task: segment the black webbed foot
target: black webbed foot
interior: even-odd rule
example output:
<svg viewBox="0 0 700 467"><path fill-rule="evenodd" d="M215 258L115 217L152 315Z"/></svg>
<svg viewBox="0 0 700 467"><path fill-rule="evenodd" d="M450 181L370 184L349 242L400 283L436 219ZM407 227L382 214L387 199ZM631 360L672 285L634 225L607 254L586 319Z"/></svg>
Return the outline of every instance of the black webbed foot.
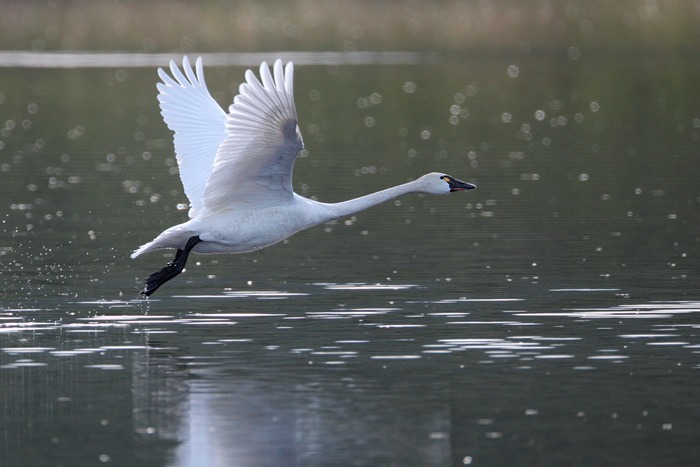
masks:
<svg viewBox="0 0 700 467"><path fill-rule="evenodd" d="M159 271L151 275L145 280L146 286L140 293L142 295L148 297L158 289L163 284L180 274L184 269L189 254L194 246L201 241L197 235L189 239L183 251L178 248L175 258Z"/></svg>
<svg viewBox="0 0 700 467"><path fill-rule="evenodd" d="M140 293L142 295L148 297L166 282L180 274L184 268L179 268L176 262L171 262L159 271L151 275L145 280L146 286Z"/></svg>

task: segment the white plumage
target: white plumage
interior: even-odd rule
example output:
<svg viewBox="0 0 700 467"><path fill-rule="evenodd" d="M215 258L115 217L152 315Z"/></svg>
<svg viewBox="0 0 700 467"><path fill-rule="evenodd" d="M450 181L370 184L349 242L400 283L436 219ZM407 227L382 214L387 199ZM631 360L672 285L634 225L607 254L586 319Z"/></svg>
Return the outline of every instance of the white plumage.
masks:
<svg viewBox="0 0 700 467"><path fill-rule="evenodd" d="M226 114L210 95L205 83L201 58L196 61L197 75L194 74L186 56L183 60L183 68L188 77L185 77L172 60L170 64L171 72L177 81L172 78L162 69L157 69L162 82L157 84L161 113L168 127L175 133L174 144L181 177L185 193L190 201L190 217L194 217L202 207L201 201L207 181L212 172L215 157L220 146L226 137Z"/></svg>
<svg viewBox="0 0 700 467"><path fill-rule="evenodd" d="M147 296L182 271L190 251L201 253L241 253L256 250L276 243L303 229L359 211L404 194L415 192L439 194L472 189L476 187L441 173L430 173L412 182L341 203L321 203L298 196L292 189L292 169L297 155L304 145L299 129L293 97L293 65L290 61L285 67L277 59L272 72L264 61L260 67L261 82L249 69L227 115L210 95L205 83L201 58L197 59L194 72L186 56L183 60L184 75L174 62L170 63L171 77L161 69L157 71L163 83L157 83L161 112L168 127L175 133L174 142L181 179L190 204L189 221L169 228L152 241L142 246L132 254L132 259L151 250L174 248L178 250L175 260L147 279L145 288L141 293Z"/></svg>

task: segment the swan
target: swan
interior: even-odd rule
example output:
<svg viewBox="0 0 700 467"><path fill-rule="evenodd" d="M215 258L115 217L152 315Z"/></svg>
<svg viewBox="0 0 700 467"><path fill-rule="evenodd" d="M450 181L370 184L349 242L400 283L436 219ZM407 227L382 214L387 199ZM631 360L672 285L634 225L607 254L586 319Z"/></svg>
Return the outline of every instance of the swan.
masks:
<svg viewBox="0 0 700 467"><path fill-rule="evenodd" d="M174 259L159 271L149 276L140 295L148 297L162 285L182 272L190 253L241 253L250 252L275 244L304 229L354 213L409 193L423 193L436 195L475 189L475 185L464 182L445 173L430 173L410 182L341 203L322 203L297 195L292 188L292 171L297 154L304 147L293 98L293 62L288 62L284 68L281 59L275 62L271 71L264 61L259 68L260 80L248 69L227 115L210 94L205 83L201 56L197 59L194 72L186 55L180 70L174 61L170 62L171 76L159 67L158 99L165 123L174 133L174 144L181 180L190 205L188 221L165 230L153 240L141 246L132 253L131 258L159 249L177 249Z"/></svg>

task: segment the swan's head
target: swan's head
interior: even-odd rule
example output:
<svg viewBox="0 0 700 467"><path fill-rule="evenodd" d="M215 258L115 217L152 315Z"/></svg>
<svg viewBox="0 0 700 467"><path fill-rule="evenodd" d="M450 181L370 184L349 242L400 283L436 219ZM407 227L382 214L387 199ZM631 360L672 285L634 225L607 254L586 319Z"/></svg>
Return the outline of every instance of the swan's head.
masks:
<svg viewBox="0 0 700 467"><path fill-rule="evenodd" d="M434 172L423 176L419 180L421 183L421 191L428 194L433 194L437 195L442 194L446 194L451 192L471 190L476 188L475 185L465 182L443 173Z"/></svg>

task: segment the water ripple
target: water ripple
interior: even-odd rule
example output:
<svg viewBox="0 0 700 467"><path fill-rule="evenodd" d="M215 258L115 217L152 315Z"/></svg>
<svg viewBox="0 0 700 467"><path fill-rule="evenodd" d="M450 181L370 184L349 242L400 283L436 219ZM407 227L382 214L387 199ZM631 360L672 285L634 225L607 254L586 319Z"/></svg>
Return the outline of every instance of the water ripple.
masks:
<svg viewBox="0 0 700 467"><path fill-rule="evenodd" d="M1 367L7 369L44 366L52 359L111 358L123 358L123 353L151 351L149 341L113 340L114 335L126 336L177 335L174 339L183 339L195 327L208 327L204 333L191 332L202 337L196 344L216 347L224 352L275 352L281 354L310 356L309 364L348 365L366 359L390 361L415 360L423 357L453 359L469 358L475 364L504 364L519 369L530 369L551 362L578 360L573 369L596 369L582 362L619 364L641 358L652 347L664 352L698 352L700 341L694 338L694 333L700 326L698 322L669 323L665 320L648 325L629 325L621 332L622 320L584 335L561 335L562 322L561 317L574 319L581 323L602 319L644 316L649 319L670 314L691 315L700 311L699 302L656 302L573 309L558 311L532 309L515 311L490 306L465 312L454 309L464 302L496 303L523 300L491 298L469 299L461 297L427 302L389 301L390 306L371 306L372 302L363 299L366 306L352 307L342 304L327 308L318 302L310 309L299 308L299 312L274 310L250 311L191 311L148 314L101 312L102 308L133 306L138 302L114 300L82 301L75 305L92 305L89 316L75 312L54 313L57 319L40 322L27 310L6 311L0 318L0 331L5 340L0 355L5 357ZM331 325L344 336L327 341L320 335L301 344L293 330L302 326L280 326L281 321L308 320L307 329ZM363 290L378 291L410 289L419 286L410 284L324 283L315 285L332 290ZM273 291L226 291L218 298L304 297L307 293ZM61 340L61 346L30 345L34 342L56 343L25 338L30 330L48 336L56 332L73 337ZM89 369L121 369L121 362L91 360ZM218 336L212 328L236 326L245 328L246 335L231 335L223 329ZM528 326L537 328L537 334L523 333L513 335L511 329ZM198 360L190 363L198 365L213 365L212 361ZM505 318L522 317L537 318L536 322ZM471 320L463 319L470 314L480 318ZM392 342L393 352L385 347L388 341ZM474 352L486 357L473 359ZM329 322L333 320L345 320L333 325ZM160 343L159 348L170 348Z"/></svg>
<svg viewBox="0 0 700 467"><path fill-rule="evenodd" d="M376 291L395 290L393 291L404 290L418 287L418 285L412 284L385 284L377 283L373 284L361 283L349 283L345 284L327 283L317 283L313 285L319 285L328 290L346 290L369 291L378 290Z"/></svg>

